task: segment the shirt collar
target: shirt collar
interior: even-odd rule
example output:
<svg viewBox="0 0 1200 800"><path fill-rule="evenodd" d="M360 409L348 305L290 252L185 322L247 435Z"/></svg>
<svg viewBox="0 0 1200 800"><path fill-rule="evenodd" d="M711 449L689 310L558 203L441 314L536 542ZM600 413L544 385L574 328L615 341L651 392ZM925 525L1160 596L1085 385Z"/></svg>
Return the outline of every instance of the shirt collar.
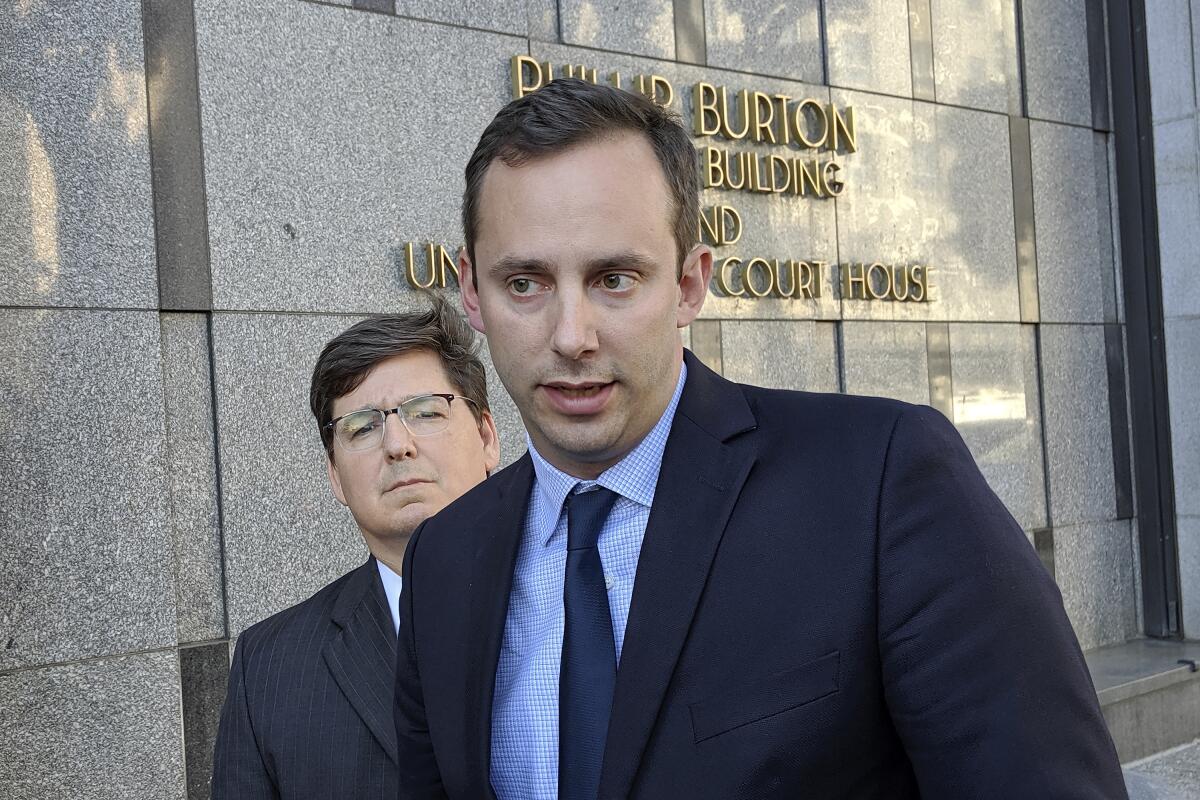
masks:
<svg viewBox="0 0 1200 800"><path fill-rule="evenodd" d="M402 577L381 561L376 558L376 562L387 600L388 605L397 635L399 631L399 599L402 588Z"/></svg>
<svg viewBox="0 0 1200 800"><path fill-rule="evenodd" d="M664 450L686 379L687 371L686 364L681 364L680 374L673 395L659 420L638 445L618 462L606 470L594 481L584 481L558 469L543 458L527 435L528 446L536 476L534 491L538 493L541 501L536 518L532 520L533 532L544 547L555 531L566 496L578 483L587 486L597 484L647 508L651 506L656 487Z"/></svg>

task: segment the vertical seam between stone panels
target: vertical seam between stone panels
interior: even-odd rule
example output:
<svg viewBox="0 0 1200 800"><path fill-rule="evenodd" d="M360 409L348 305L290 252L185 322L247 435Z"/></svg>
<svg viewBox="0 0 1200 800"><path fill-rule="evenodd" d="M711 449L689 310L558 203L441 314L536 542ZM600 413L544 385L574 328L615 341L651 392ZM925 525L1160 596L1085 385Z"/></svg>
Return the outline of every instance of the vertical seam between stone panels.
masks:
<svg viewBox="0 0 1200 800"><path fill-rule="evenodd" d="M837 363L837 391L842 394L846 394L845 361L844 328L845 321L840 319L833 321L834 327L834 334L835 356Z"/></svg>
<svg viewBox="0 0 1200 800"><path fill-rule="evenodd" d="M1102 0L1085 0L1085 23L1088 54L1089 84L1092 129L1106 131L1112 130L1109 109L1109 91L1106 22L1105 11Z"/></svg>
<svg viewBox="0 0 1200 800"><path fill-rule="evenodd" d="M555 0L555 13L556 15L555 22L557 41L560 44L566 44L563 33L562 10L562 0ZM532 45L530 45L530 55L532 55Z"/></svg>
<svg viewBox="0 0 1200 800"><path fill-rule="evenodd" d="M1014 21L1015 33L1014 42L1016 49L1016 61L1018 86L1017 91L1019 115L1026 118L1030 116L1029 107L1026 54L1024 39L1025 22L1024 7L1024 0L1014 0Z"/></svg>
<svg viewBox="0 0 1200 800"><path fill-rule="evenodd" d="M1125 375L1123 359L1122 332L1121 326L1115 323L1106 323L1104 327L1108 399L1112 444L1115 514L1117 519L1128 519L1132 517L1133 505L1132 501L1131 444L1128 437L1128 413L1125 400Z"/></svg>
<svg viewBox="0 0 1200 800"><path fill-rule="evenodd" d="M173 3L168 0L142 0L141 9L147 109L147 131L155 236L159 308L166 302L169 311L210 310L213 297L200 103L199 58L192 2ZM183 79L164 89L155 86L150 76L161 60L169 60ZM189 175L190 158L194 157L195 175ZM154 123L156 119L166 123L166 130ZM164 197L172 197L173 203L164 204ZM194 128L190 124L189 114L194 114ZM163 174L168 165L175 168ZM182 115L183 125L175 122Z"/></svg>
<svg viewBox="0 0 1200 800"><path fill-rule="evenodd" d="M929 399L930 406L938 410L950 421L954 421L953 404L954 399L950 345L949 322L932 321L925 323L926 341L927 376ZM944 379L946 389L944 398L940 398L935 390L937 379Z"/></svg>
<svg viewBox="0 0 1200 800"><path fill-rule="evenodd" d="M1040 443L1042 452L1043 468L1043 491L1045 499L1046 518L1046 528L1054 528L1053 512L1051 502L1051 486L1050 482L1051 466L1049 462L1049 449L1047 441L1046 390L1044 375L1044 352L1042 334L1042 325L1039 323L1032 326L1034 330L1036 367L1040 424Z"/></svg>
<svg viewBox="0 0 1200 800"><path fill-rule="evenodd" d="M232 638L229 603L225 508L224 503L222 457L219 432L220 426L216 366L216 350L214 332L214 314L210 312L205 315L208 346L210 393L214 463L214 485L218 524L219 553L221 569L221 589L225 637Z"/></svg>
<svg viewBox="0 0 1200 800"><path fill-rule="evenodd" d="M1040 321L1040 293L1037 256L1036 231L1036 200L1033 183L1031 128L1028 118L1009 116L1010 167L1012 176L1015 246L1019 299L1019 310L1021 322L1031 323ZM1023 254L1022 243L1027 232L1028 237L1028 254Z"/></svg>
<svg viewBox="0 0 1200 800"><path fill-rule="evenodd" d="M703 66L707 64L707 57L704 0L673 0L672 8L673 14L673 29L675 44L675 61Z"/></svg>
<svg viewBox="0 0 1200 800"><path fill-rule="evenodd" d="M150 76L151 54L150 38L147 32L147 20L151 0L142 0L140 5L141 15L140 23L143 46L143 81L145 88L145 103L147 134L146 147L150 175L151 215L154 232L155 250L156 305L161 311L163 296L163 285L161 255L159 243L159 202L158 193L155 189L155 149L153 145L153 113L151 103L151 85ZM161 319L160 321L160 354L161 352ZM165 391L164 393L164 411L165 409Z"/></svg>
<svg viewBox="0 0 1200 800"><path fill-rule="evenodd" d="M935 67L935 53L933 37L932 12L932 0L915 0L919 5L918 19L923 17L928 34L927 42L922 36L917 42L913 40L914 30L912 8L913 0L908 0L909 18L908 28L910 48L910 91L912 99L937 103ZM918 93L917 64L925 60L928 70L928 85L922 85Z"/></svg>
<svg viewBox="0 0 1200 800"><path fill-rule="evenodd" d="M827 4L826 0L818 0L818 33L820 46L821 50L822 82L827 86L831 83L829 49L828 29L826 16L827 8Z"/></svg>

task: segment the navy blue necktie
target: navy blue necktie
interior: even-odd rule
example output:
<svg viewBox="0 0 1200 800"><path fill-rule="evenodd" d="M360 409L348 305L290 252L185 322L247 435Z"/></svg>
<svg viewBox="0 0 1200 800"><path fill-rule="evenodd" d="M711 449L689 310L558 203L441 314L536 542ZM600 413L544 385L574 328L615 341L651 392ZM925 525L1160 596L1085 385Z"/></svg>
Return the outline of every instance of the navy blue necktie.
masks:
<svg viewBox="0 0 1200 800"><path fill-rule="evenodd" d="M616 677L616 656L606 582L597 545L600 532L617 497L609 489L598 489L567 496L568 548L564 587L565 620L561 661L559 696L559 800L596 800Z"/></svg>

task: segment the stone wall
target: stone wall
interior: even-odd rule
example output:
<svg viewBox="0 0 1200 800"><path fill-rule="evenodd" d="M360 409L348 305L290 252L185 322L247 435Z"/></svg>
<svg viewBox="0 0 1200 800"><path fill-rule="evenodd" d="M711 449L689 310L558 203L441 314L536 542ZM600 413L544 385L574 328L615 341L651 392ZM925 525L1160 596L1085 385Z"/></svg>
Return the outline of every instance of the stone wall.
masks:
<svg viewBox="0 0 1200 800"><path fill-rule="evenodd" d="M0 9L0 404L3 417L0 620L0 797L204 798L231 640L249 624L304 598L366 557L350 516L331 498L306 393L311 366L323 342L364 314L411 308L420 301L404 279L404 242L458 244L462 168L483 126L511 95L510 56L667 77L686 117L696 81L822 100L856 110L859 151L845 157L847 188L836 200L706 191L705 204L733 203L747 222L736 252L848 262L917 261L935 266L935 301L915 305L841 299L833 266L820 301L715 297L684 338L704 360L735 380L796 389L881 394L936 406L955 422L991 482L1054 572L1085 648L1135 637L1139 613L1125 379L1102 14L1083 0L855 0L851 2L728 0L479 0L461 3L264 1L251 6L221 2L19 0ZM491 374L506 463L525 449L519 417ZM1192 298L1175 310L1169 340L1197 344L1196 292L1166 291ZM1174 347L1184 382L1198 347ZM1195 159L1194 89L1185 126ZM1196 434L1180 426L1177 463ZM1182 518L1200 541L1199 509Z"/></svg>

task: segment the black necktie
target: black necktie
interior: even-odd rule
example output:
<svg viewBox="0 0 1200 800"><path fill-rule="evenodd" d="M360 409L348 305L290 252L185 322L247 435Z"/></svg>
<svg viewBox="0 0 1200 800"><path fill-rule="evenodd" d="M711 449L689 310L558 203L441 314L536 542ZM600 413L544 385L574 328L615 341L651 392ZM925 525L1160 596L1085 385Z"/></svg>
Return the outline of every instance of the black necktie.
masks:
<svg viewBox="0 0 1200 800"><path fill-rule="evenodd" d="M597 545L600 532L618 495L607 489L598 489L567 496L568 548L564 587L565 620L561 661L559 696L559 800L596 800L616 677L616 657L606 583Z"/></svg>

